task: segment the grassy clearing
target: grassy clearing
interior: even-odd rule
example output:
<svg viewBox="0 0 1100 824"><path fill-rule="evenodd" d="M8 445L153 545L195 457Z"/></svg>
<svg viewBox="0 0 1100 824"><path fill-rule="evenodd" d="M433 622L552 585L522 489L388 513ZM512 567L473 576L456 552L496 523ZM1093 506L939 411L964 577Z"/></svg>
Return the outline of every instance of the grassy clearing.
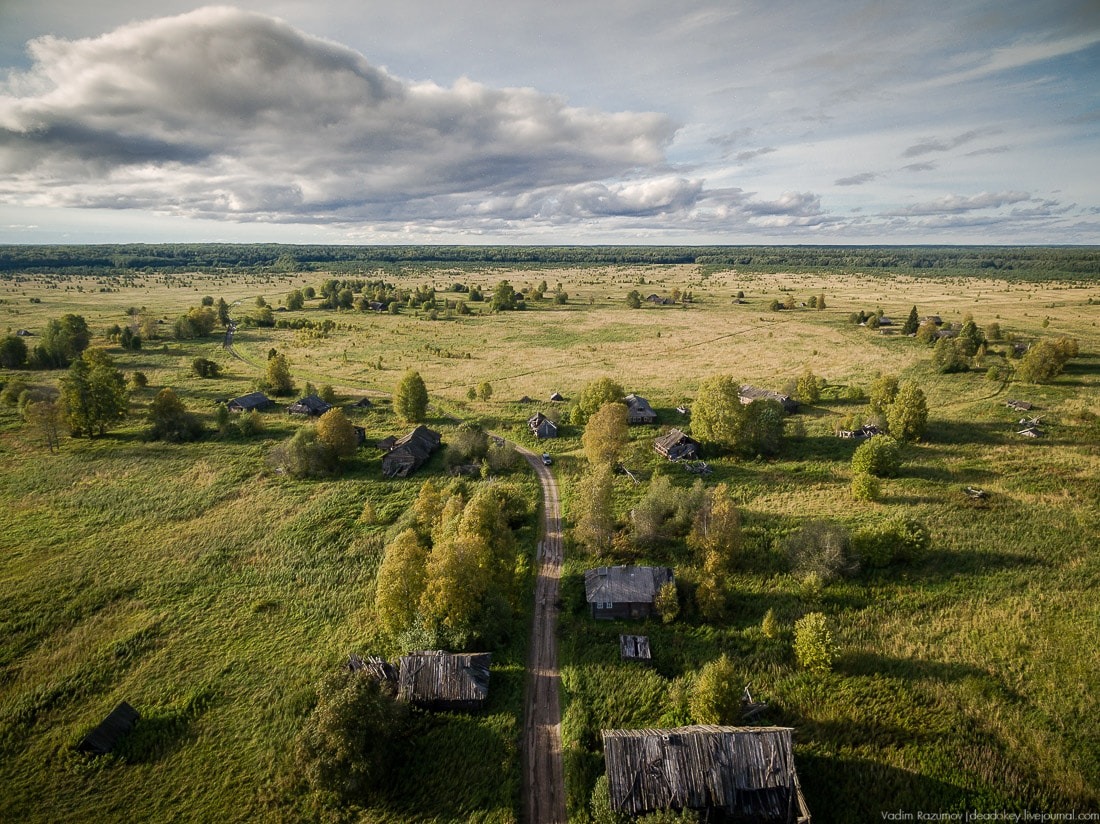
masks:
<svg viewBox="0 0 1100 824"><path fill-rule="evenodd" d="M675 563L684 582L685 614L673 625L628 625L653 637L654 666L640 672L617 661L618 624L594 624L585 615L581 574L590 561L567 546L562 643L566 754L571 811L581 821L592 783L602 769L598 732L605 727L683 723L686 679L724 651L735 662L738 678L771 703L763 722L796 726L800 772L811 808L821 820L864 821L887 809L1093 809L1100 803L1100 742L1093 723L1100 689L1095 656L1100 508L1100 308L1097 284L744 272L684 265L605 267L407 267L384 276L405 285L562 283L570 303L543 301L522 312L429 320L425 312L396 315L304 309L275 316L338 323L326 337L288 329L241 328L234 359L216 341L149 341L140 352L111 351L125 371L144 370L151 385L133 398L136 414L167 384L208 418L215 400L249 392L272 347L288 356L298 386L332 384L348 398L370 395L376 406L356 416L371 440L401 432L385 399L407 368L419 369L440 412L479 420L519 442L553 452L568 518L573 483L583 469L578 430L568 427L549 445L531 441L523 423L555 390L572 399L589 379L609 374L651 400L664 426L687 424L675 411L707 376L721 372L776 389L808 367L830 381L827 399L801 416L806 434L771 461L715 460L707 483L728 482L740 502L751 560L731 578L732 604L725 622L705 624L691 607L692 560L683 546L660 547L649 560ZM57 456L38 448L12 411L0 408L0 529L5 537L0 583L0 818L31 821L103 819L294 820L305 814L285 788L292 742L323 672L376 643L370 596L385 531L414 497L419 484L381 481L379 454L366 448L338 480L299 482L269 474L263 455L301 424L273 411L256 438L172 446L143 442L137 418L101 440L66 440ZM397 746L403 762L392 793L370 810L371 821L512 821L517 817L524 631L494 657L492 706L482 716L422 718L413 738ZM97 337L134 305L170 322L205 296L223 297L244 315L259 294L275 305L291 288L321 283L322 274L196 276L0 281L0 325L35 332L66 311L84 314ZM1049 387L992 384L980 373L934 375L921 344L850 325L850 312L879 308L902 320L913 305L950 323L969 313L1025 340L1067 334L1080 339L1082 355ZM931 424L925 441L908 448L902 477L885 481L882 503L856 505L849 497L851 445L832 436L846 417L865 408L831 387L866 386L880 369L918 380L930 400ZM917 564L868 572L812 593L789 574L776 542L807 518L831 518L854 526L896 514L921 518L934 532L933 551ZM833 673L821 682L797 671L789 646L793 621L812 608L832 616L842 649ZM90 761L73 756L71 746L121 699L138 706L146 720L120 756ZM655 473L677 472L651 451L656 428L636 428L625 461L643 483L616 480L616 511L624 517ZM1036 402L1051 437L1034 443L1015 436L1009 396ZM644 294L690 289L694 303L629 310L624 297L634 287ZM768 311L772 299L823 294L829 308ZM198 355L218 361L226 376L204 381L189 373ZM759 628L769 608L786 629L771 640ZM965 485L982 486L992 497L978 506L961 493ZM493 399L469 401L467 389L489 380ZM57 373L30 373L31 383L54 384ZM368 498L380 523L358 520Z"/></svg>

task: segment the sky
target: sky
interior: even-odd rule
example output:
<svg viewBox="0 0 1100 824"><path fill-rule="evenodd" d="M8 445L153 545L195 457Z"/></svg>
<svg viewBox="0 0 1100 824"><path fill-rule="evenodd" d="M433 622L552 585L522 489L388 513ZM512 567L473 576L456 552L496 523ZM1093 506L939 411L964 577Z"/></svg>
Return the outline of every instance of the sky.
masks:
<svg viewBox="0 0 1100 824"><path fill-rule="evenodd" d="M216 6L168 0L0 0L0 243L239 242L399 244L1100 244L1100 3L1095 0L878 0L676 0L465 0L247 0Z"/></svg>

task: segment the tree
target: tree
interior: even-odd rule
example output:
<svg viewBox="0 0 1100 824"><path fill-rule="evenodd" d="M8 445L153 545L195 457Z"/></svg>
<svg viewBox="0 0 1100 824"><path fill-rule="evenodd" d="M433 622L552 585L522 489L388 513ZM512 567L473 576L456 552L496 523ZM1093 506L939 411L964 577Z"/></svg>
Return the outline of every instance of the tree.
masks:
<svg viewBox="0 0 1100 824"><path fill-rule="evenodd" d="M477 388L477 397L483 401L489 401L493 394L493 386L487 381L482 381Z"/></svg>
<svg viewBox="0 0 1100 824"><path fill-rule="evenodd" d="M232 322L229 312L229 308L224 298L219 298L216 304L216 312L219 324L224 327L228 327Z"/></svg>
<svg viewBox="0 0 1100 824"><path fill-rule="evenodd" d="M28 348L22 338L14 335L8 335L0 345L0 366L10 369L21 369L27 364Z"/></svg>
<svg viewBox="0 0 1100 824"><path fill-rule="evenodd" d="M197 376L201 378L217 378L220 374L220 366L214 361L202 357L192 360L192 372Z"/></svg>
<svg viewBox="0 0 1100 824"><path fill-rule="evenodd" d="M319 440L315 426L307 426L300 429L287 441L273 448L267 459L274 469L283 471L297 478L313 478L331 475L338 466L338 458L328 445Z"/></svg>
<svg viewBox="0 0 1100 824"><path fill-rule="evenodd" d="M514 289L507 280L501 280L493 291L490 306L491 310L495 312L509 310L517 309L517 295ZM471 291L471 300L475 299Z"/></svg>
<svg viewBox="0 0 1100 824"><path fill-rule="evenodd" d="M938 373L945 374L963 372L969 370L969 357L964 352L958 341L945 338L940 338L933 347L932 364Z"/></svg>
<svg viewBox="0 0 1100 824"><path fill-rule="evenodd" d="M335 794L342 802L365 801L375 792L387 786L392 762L392 742L400 738L408 710L388 693L379 681L365 674L341 669L331 674L322 682L316 706L305 721L295 741L294 758L296 769L314 791Z"/></svg>
<svg viewBox="0 0 1100 824"><path fill-rule="evenodd" d="M691 531L687 538L688 546L695 550L707 578L724 577L732 568L743 548L743 538L740 514L726 484L722 483L710 490L695 515Z"/></svg>
<svg viewBox="0 0 1100 824"><path fill-rule="evenodd" d="M838 652L828 620L825 615L819 612L812 612L799 619L795 624L794 652L801 667L819 675L827 673L831 670Z"/></svg>
<svg viewBox="0 0 1100 824"><path fill-rule="evenodd" d="M571 421L574 425L581 426L585 425L589 417L607 403L621 402L625 394L621 384L608 377L602 377L590 382L583 387L571 413Z"/></svg>
<svg viewBox="0 0 1100 824"><path fill-rule="evenodd" d="M1031 345L1017 368L1017 377L1024 382L1033 383L1049 382L1063 371L1065 365L1072 357L1076 357L1079 350L1077 340L1063 337L1055 341L1041 340Z"/></svg>
<svg viewBox="0 0 1100 824"><path fill-rule="evenodd" d="M759 455L774 455L780 451L785 425L786 415L779 401L765 399L758 399L743 407L741 429L735 445L735 450L747 457Z"/></svg>
<svg viewBox="0 0 1100 824"><path fill-rule="evenodd" d="M84 317L73 314L66 314L59 319L49 320L43 333L41 344L35 348L35 359L42 368L65 368L89 346L91 336Z"/></svg>
<svg viewBox="0 0 1100 824"><path fill-rule="evenodd" d="M593 465L601 464L614 465L618 460L621 452L628 440L627 409L621 402L605 403L589 418L582 436L582 444L588 461Z"/></svg>
<svg viewBox="0 0 1100 824"><path fill-rule="evenodd" d="M965 358L972 358L985 342L985 337L971 316L967 314L965 318L956 340L958 349Z"/></svg>
<svg viewBox="0 0 1100 824"><path fill-rule="evenodd" d="M632 290L627 296L626 301L629 308L634 309L642 308L642 295L636 290Z"/></svg>
<svg viewBox="0 0 1100 824"><path fill-rule="evenodd" d="M872 412L879 415L885 416L898 390L898 379L896 375L880 375L875 378L870 387L868 395L869 405Z"/></svg>
<svg viewBox="0 0 1100 824"><path fill-rule="evenodd" d="M914 381L905 381L900 386L893 402L890 406L887 415L888 428L891 436L901 441L910 441L919 440L927 426L928 413L926 397Z"/></svg>
<svg viewBox="0 0 1100 824"><path fill-rule="evenodd" d="M813 574L823 583L827 583L839 577L853 575L858 569L858 562L852 557L849 534L842 525L822 520L809 520L800 529L785 538L784 547L793 571L801 579Z"/></svg>
<svg viewBox="0 0 1100 824"><path fill-rule="evenodd" d="M602 552L610 545L614 522L612 511L612 489L613 479L611 467L605 464L598 464L577 484L573 507L574 539L592 553Z"/></svg>
<svg viewBox="0 0 1100 824"><path fill-rule="evenodd" d="M51 452L55 452L59 449L61 428L64 420L63 410L60 404L54 399L48 398L29 402L23 406L23 418L31 430Z"/></svg>
<svg viewBox="0 0 1100 824"><path fill-rule="evenodd" d="M692 408L692 434L701 441L723 448L734 449L739 443L744 410L739 398L739 384L731 376L719 375L705 380L700 386L695 403Z"/></svg>
<svg viewBox="0 0 1100 824"><path fill-rule="evenodd" d="M62 380L62 399L68 414L69 425L73 435L104 435L110 426L124 418L128 409L128 397L125 380L121 371L116 368L113 361L102 349L86 350L79 359L73 361L66 376Z"/></svg>
<svg viewBox="0 0 1100 824"><path fill-rule="evenodd" d="M816 404L820 399L822 381L811 370L806 369L797 380L796 389L796 395L799 401L808 405Z"/></svg>
<svg viewBox="0 0 1100 824"><path fill-rule="evenodd" d="M287 296L285 303L287 310L296 311L303 309L305 302L304 295L300 289L293 289Z"/></svg>
<svg viewBox="0 0 1100 824"><path fill-rule="evenodd" d="M426 419L428 404L428 394L423 380L418 372L410 369L405 373L394 394L393 408L396 413L403 421L411 423L420 423Z"/></svg>
<svg viewBox="0 0 1100 824"><path fill-rule="evenodd" d="M721 657L706 664L695 679L691 689L689 707L693 722L697 724L716 725L726 725L735 724L741 720L741 690L736 681L736 672L733 664L724 653Z"/></svg>
<svg viewBox="0 0 1100 824"><path fill-rule="evenodd" d="M204 427L199 417L188 411L172 388L164 388L157 393L150 405L147 418L152 425L149 435L151 440L161 440L171 443L178 443L196 440L202 436Z"/></svg>
<svg viewBox="0 0 1100 824"><path fill-rule="evenodd" d="M878 478L868 473L861 473L853 474L851 485L851 492L853 499L860 501L867 501L872 502L881 500L881 485Z"/></svg>
<svg viewBox="0 0 1100 824"><path fill-rule="evenodd" d="M288 362L284 354L277 353L267 360L264 380L262 384L265 389L278 396L287 396L293 394L295 387Z"/></svg>
<svg viewBox="0 0 1100 824"><path fill-rule="evenodd" d="M898 443L893 437L879 434L872 437L860 445L853 454L851 465L853 473L868 473L878 477L892 477L897 475L900 470L901 460L901 455Z"/></svg>
<svg viewBox="0 0 1100 824"><path fill-rule="evenodd" d="M916 333L920 325L920 320L917 308L915 304L911 309L907 319L902 328L902 334L908 335Z"/></svg>
<svg viewBox="0 0 1100 824"><path fill-rule="evenodd" d="M316 426L318 440L327 446L338 457L350 457L356 454L359 446L358 436L353 425L340 408L332 408L323 414L319 419Z"/></svg>
<svg viewBox="0 0 1100 824"><path fill-rule="evenodd" d="M422 543L415 530L410 528L403 531L388 544L376 577L375 590L375 607L381 627L393 637L403 632L412 625L418 613L420 600L426 587L427 579L426 569L429 553L428 548Z"/></svg>

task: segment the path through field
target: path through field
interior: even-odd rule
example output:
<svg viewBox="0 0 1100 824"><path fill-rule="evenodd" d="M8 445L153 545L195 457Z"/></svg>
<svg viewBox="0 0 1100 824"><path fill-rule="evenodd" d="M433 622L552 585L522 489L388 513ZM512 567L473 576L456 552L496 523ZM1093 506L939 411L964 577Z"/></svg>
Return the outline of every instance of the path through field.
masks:
<svg viewBox="0 0 1100 824"><path fill-rule="evenodd" d="M544 499L544 536L539 545L534 614L529 649L525 695L523 757L523 779L524 817L527 824L565 824L566 818L561 735L561 716L556 628L562 559L562 543L559 495L552 473L534 453L517 446L539 477Z"/></svg>

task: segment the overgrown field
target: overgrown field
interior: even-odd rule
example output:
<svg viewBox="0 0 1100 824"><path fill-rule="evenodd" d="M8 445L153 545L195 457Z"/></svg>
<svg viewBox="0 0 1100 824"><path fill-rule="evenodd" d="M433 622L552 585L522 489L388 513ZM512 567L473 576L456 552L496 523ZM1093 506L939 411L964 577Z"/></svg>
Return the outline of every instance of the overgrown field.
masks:
<svg viewBox="0 0 1100 824"><path fill-rule="evenodd" d="M130 419L100 439L63 439L58 454L46 451L12 408L0 407L0 535L0 819L24 821L147 820L296 820L314 815L294 796L293 741L316 699L316 684L354 652L391 654L373 625L373 584L388 529L412 502L423 478L446 475L438 457L409 481L383 481L373 440L402 431L386 399L408 367L424 376L445 441L461 417L534 447L524 421L560 391L562 415L587 381L607 375L650 400L661 416L658 427L633 427L626 462L641 483L617 476L614 512L624 530L653 477L665 474L684 487L696 479L652 453L652 438L671 427L691 425L674 407L690 403L701 380L719 373L778 390L808 368L828 381L821 400L796 417L802 424L775 459L713 458L705 485L728 484L741 509L746 551L729 579L730 608L720 621L704 621L693 603L700 572L680 539L596 558L567 543L562 638L567 783L573 820L586 820L593 782L602 769L599 729L686 723L691 678L707 663L727 653L738 682L770 706L756 722L794 726L800 775L810 808L818 821L867 821L889 810L1094 810L1100 807L1100 668L1098 662L1100 559L1100 283L876 276L856 271L764 274L711 265L503 266L404 265L356 275L405 287L436 286L438 310L401 308L398 314L317 308L274 313L299 329L241 325L230 353L220 339L146 339L139 351L124 351L104 338L109 326L148 316L171 323L207 295L229 302L236 320L254 311L258 295L277 308L292 289L320 285L325 273L195 274L77 277L36 274L0 280L0 328L29 331L32 347L50 318L79 313L124 372L143 371L150 385L132 395ZM396 741L394 786L366 814L369 821L510 821L518 818L520 717L526 635L521 619L494 655L490 708L478 716L420 717L407 740ZM271 471L264 457L302 423L269 411L262 434L173 445L145 441L142 415L156 391L169 385L211 424L214 401L251 391L272 348L286 355L298 386L331 384L344 399L372 396L372 410L348 414L368 430L368 445L336 479L295 481ZM1037 386L987 379L984 370L939 375L926 345L852 324L850 314L880 308L899 325L914 304L922 315L999 325L1008 340L990 346L983 368L1017 343L1070 335L1081 351L1054 382ZM850 387L866 389L879 371L918 381L930 404L928 434L905 449L901 476L884 481L880 503L856 502L850 494L852 444L833 434L850 416L867 411ZM915 562L860 571L819 588L790 571L781 541L809 519L827 519L854 528L900 516L920 519L932 531L932 549ZM675 622L591 622L584 603L582 574L589 565L630 560L676 566L683 608ZM792 624L810 610L833 620L841 652L831 673L819 677L799 670L791 650ZM74 754L73 745L122 699L145 717L123 754L96 760ZM545 280L547 293L524 311L489 313L488 302L469 302L470 316L446 310L468 294L449 290L456 283L491 291L502 278L532 291ZM569 519L572 488L585 469L579 429L564 424L560 440L549 442ZM618 635L625 630L650 635L655 660L649 669L619 662ZM1048 437L1022 439L1008 398L1032 401ZM692 302L627 308L630 290L644 296L691 292ZM220 363L223 377L200 380L190 369L196 356ZM31 385L57 385L59 370L24 373ZM770 638L761 627L769 608L780 626ZM488 381L492 397L471 399L467 392ZM985 501L966 497L966 485L987 490ZM800 305L823 294L825 309ZM796 307L771 312L773 299Z"/></svg>

